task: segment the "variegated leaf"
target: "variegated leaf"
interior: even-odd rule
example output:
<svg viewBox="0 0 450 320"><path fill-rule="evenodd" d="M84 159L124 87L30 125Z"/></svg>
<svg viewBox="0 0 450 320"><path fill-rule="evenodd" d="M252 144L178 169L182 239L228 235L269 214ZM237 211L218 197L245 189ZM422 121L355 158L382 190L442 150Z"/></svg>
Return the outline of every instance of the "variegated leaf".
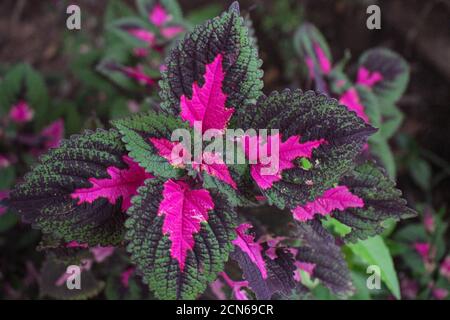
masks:
<svg viewBox="0 0 450 320"><path fill-rule="evenodd" d="M416 212L406 206L406 201L401 198L401 191L395 187L395 182L388 177L384 170L372 162L366 162L359 165L353 170L342 178L339 183L348 187L352 193L360 198L364 201L364 206L357 208L349 208L344 211L336 211L332 216L342 223L350 227L351 231L345 235L344 239L350 242L354 242L361 238L362 240L375 235L381 234L384 229L383 223L388 219L398 220L415 216Z"/></svg>
<svg viewBox="0 0 450 320"><path fill-rule="evenodd" d="M208 65L219 63L223 71L222 78L219 83L224 99L224 108L235 108L235 114L241 112L240 108L245 104L254 103L261 94L263 84L261 80L262 74L260 67L262 62L258 57L257 52L243 19L240 15L238 3L236 2L231 5L230 9L219 17L214 18L199 26L195 27L193 31L187 34L183 40L171 52L166 62L167 70L162 73L161 90L160 95L162 99L162 108L174 115L179 115L181 111L181 99L189 100L193 98L195 87L202 89L206 82L205 75Z"/></svg>
<svg viewBox="0 0 450 320"><path fill-rule="evenodd" d="M87 132L82 135L73 136L68 140L64 140L59 148L53 149L41 159L40 163L25 177L24 181L13 189L8 200L9 205L20 213L24 220L31 223L45 233L49 233L68 242L74 240L91 245L99 244L104 245L121 243L124 232L125 211L131 198L136 192L137 187L149 176L143 169L126 156L126 149L120 138L120 134L114 130L99 130L95 132Z"/></svg>
<svg viewBox="0 0 450 320"><path fill-rule="evenodd" d="M204 189L199 189L182 181L169 180L164 183L156 179L147 180L145 187L139 188L139 194L133 201L133 205L128 212L130 216L126 223L127 230L126 238L129 242L127 249L131 254L131 258L143 275L143 279L148 284L157 297L164 299L195 299L197 295L205 290L208 283L214 280L219 272L223 270L224 264L233 248L231 242L235 236L234 230L236 217L235 212L219 194L211 193Z"/></svg>
<svg viewBox="0 0 450 320"><path fill-rule="evenodd" d="M282 171L282 179L273 183L272 187L261 190L269 201L281 208L288 208L292 209L314 199L328 189L332 188L346 172L352 168L354 160L362 150L370 134L377 131L344 106L338 104L336 100L310 91L304 93L300 90L290 91L286 90L281 93L275 92L267 97L261 97L256 105L248 107L244 115L240 119L239 125L246 130L250 128L259 129L277 129L283 137L299 136L302 143L321 141L320 145L312 149L311 155L295 159L295 166Z"/></svg>

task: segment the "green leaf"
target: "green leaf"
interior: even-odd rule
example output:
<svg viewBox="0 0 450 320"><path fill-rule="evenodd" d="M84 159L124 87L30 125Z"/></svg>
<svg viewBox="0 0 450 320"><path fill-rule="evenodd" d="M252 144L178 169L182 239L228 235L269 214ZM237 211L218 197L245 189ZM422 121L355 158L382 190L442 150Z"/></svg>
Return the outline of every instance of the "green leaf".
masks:
<svg viewBox="0 0 450 320"><path fill-rule="evenodd" d="M42 127L48 120L48 114L49 98L47 88L44 80L42 76L37 72L30 67L28 67L27 70L25 83L26 87L26 98L32 108L36 111L35 115L35 119L37 128Z"/></svg>
<svg viewBox="0 0 450 320"><path fill-rule="evenodd" d="M425 160L419 157L415 157L414 161L410 161L408 164L408 169L415 183L424 191L431 191L431 186L432 170L430 164Z"/></svg>
<svg viewBox="0 0 450 320"><path fill-rule="evenodd" d="M393 155L390 147L387 141L378 135L378 139L370 141L370 147L371 153L377 157L381 162L384 167L391 178L396 178L396 166L395 159Z"/></svg>
<svg viewBox="0 0 450 320"><path fill-rule="evenodd" d="M344 211L337 211L333 212L333 217L343 224L351 228L350 232L345 234L344 240L350 242L354 242L358 240L381 234L385 228L385 221L389 219L398 220L412 217L416 215L415 211L408 208L405 200L401 198L401 191L396 188L394 183L379 166L372 162L367 162L359 165L340 180L339 185L347 186L352 193L360 198L365 202L363 208L349 208Z"/></svg>
<svg viewBox="0 0 450 320"><path fill-rule="evenodd" d="M382 110L382 115L383 119L380 128L380 134L386 139L388 139L394 135L401 125L403 121L404 115L395 105L391 105Z"/></svg>
<svg viewBox="0 0 450 320"><path fill-rule="evenodd" d="M366 282L367 278L367 274L362 274L358 272L354 271L351 271L351 275L352 281L355 287L355 294L350 298L353 300L371 300L370 291L367 287Z"/></svg>
<svg viewBox="0 0 450 320"><path fill-rule="evenodd" d="M18 217L14 214L11 212L5 212L4 214L0 215L0 233L5 232L9 230L15 226L19 221Z"/></svg>
<svg viewBox="0 0 450 320"><path fill-rule="evenodd" d="M0 84L0 115L6 114L9 110L12 104L16 103L19 98L26 99L32 109L35 110L35 122L37 128L41 128L47 120L47 112L49 101L47 88L43 77L28 64L18 64L9 71L5 76L3 80Z"/></svg>
<svg viewBox="0 0 450 320"><path fill-rule="evenodd" d="M161 113L147 112L149 113L136 115L128 118L112 121L113 126L119 130L123 137L122 139L125 144L130 156L149 172L154 174L159 177L173 178L181 175L181 170L174 167L164 158L159 155L157 150L150 141L149 138L153 137L171 140L171 136L174 130L179 129L189 129L189 125L178 118Z"/></svg>
<svg viewBox="0 0 450 320"><path fill-rule="evenodd" d="M27 65L23 64L19 64L10 69L9 71L4 77L0 84L0 115L3 116L7 114L12 104L15 103L19 95L24 84L23 82L24 74L26 73Z"/></svg>
<svg viewBox="0 0 450 320"><path fill-rule="evenodd" d="M106 8L105 13L103 20L105 26L109 25L111 22L119 18L126 16L130 16L134 15L134 13L132 9L122 1L118 0L109 0Z"/></svg>
<svg viewBox="0 0 450 320"><path fill-rule="evenodd" d="M381 113L377 98L370 90L362 86L357 85L356 88L358 95L360 98L361 102L364 107L364 111L369 119L369 123L376 128L380 128L382 120L381 117ZM372 135L369 141L375 139L379 132L377 132L373 135Z"/></svg>
<svg viewBox="0 0 450 320"><path fill-rule="evenodd" d="M400 290L397 276L389 250L380 236L376 236L365 240L361 240L356 243L347 245L352 251L352 252L359 257L368 265L376 265L380 267L381 273L381 278L392 293L397 299L400 299Z"/></svg>

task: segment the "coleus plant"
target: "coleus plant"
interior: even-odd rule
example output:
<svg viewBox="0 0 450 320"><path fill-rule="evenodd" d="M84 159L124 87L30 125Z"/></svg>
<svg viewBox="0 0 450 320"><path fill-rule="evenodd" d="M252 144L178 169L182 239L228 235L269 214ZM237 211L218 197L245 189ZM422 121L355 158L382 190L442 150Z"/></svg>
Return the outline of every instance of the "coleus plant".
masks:
<svg viewBox="0 0 450 320"><path fill-rule="evenodd" d="M334 63L327 41L317 28L309 23L304 23L297 31L294 37L294 46L305 66L308 82L318 91L339 100L339 103L356 112L360 118L378 128L380 130L370 138L368 151L377 157L391 176L395 178L395 162L388 141L395 133L403 121L403 113L397 108L396 103L402 96L407 86L409 78L409 67L406 61L396 53L386 48L374 48L366 51L360 56L356 65L350 68L350 75L347 74L347 65L351 55L347 52L341 61Z"/></svg>
<svg viewBox="0 0 450 320"><path fill-rule="evenodd" d="M246 22L240 15L238 3L233 3L227 12L195 28L169 53L160 83L161 104L150 112L111 122L114 128L73 136L42 157L40 162L11 193L7 203L37 228L65 242L76 241L88 246L126 246L137 271L157 297L164 299L194 299L220 275L232 289L235 298L249 298L247 287L260 299L283 298L307 292L306 279L316 278L341 297L351 294L353 290L346 263L340 249L340 244L368 238L383 232L383 222L388 219L398 220L415 214L406 205L394 183L376 163L363 160L360 156L369 136L377 130L333 99L317 93L298 90L263 94L261 62ZM266 154L237 145L222 154L205 149L194 163L188 161L192 155L184 142L171 141L174 130L184 129L194 136L215 128L219 137L236 128L279 130L265 139L260 135L244 135L243 140L253 141L253 149L267 149ZM296 231L287 235L252 235L251 226L237 211L263 202L285 209L296 223ZM331 216L351 230L342 237L336 237L322 222ZM238 263L245 278L241 281L233 281L223 270L230 257ZM268 166L267 159L273 156L275 143L279 145L279 166L274 172L264 173ZM252 163L225 163L228 152L241 154Z"/></svg>

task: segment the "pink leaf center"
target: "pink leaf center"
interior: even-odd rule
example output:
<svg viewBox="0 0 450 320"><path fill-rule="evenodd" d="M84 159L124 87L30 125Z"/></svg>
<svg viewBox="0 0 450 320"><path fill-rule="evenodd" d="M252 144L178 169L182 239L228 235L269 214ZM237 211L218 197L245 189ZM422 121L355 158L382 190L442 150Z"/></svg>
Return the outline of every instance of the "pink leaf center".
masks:
<svg viewBox="0 0 450 320"><path fill-rule="evenodd" d="M163 27L161 30L161 34L167 39L171 39L175 37L179 34L185 31L185 30L183 27L179 26L170 26L166 27Z"/></svg>
<svg viewBox="0 0 450 320"><path fill-rule="evenodd" d="M244 139L244 151L248 159L252 161L257 161L257 164L251 164L250 173L260 188L265 189L271 188L274 182L281 180L281 175L283 170L292 168L295 166L293 162L296 158L302 157L311 158L313 150L317 148L322 144L327 142L323 139L300 143L300 136L290 136L285 142L281 142L281 135L277 134L267 137L267 142L260 136L246 136ZM278 148L278 156L273 152Z"/></svg>
<svg viewBox="0 0 450 320"><path fill-rule="evenodd" d="M312 220L315 214L319 214L324 216L330 214L334 210L342 211L348 208L364 207L364 203L362 199L357 196L352 194L346 186L338 186L323 192L325 193L321 196L303 206L299 206L293 210L294 218L300 221Z"/></svg>
<svg viewBox="0 0 450 320"><path fill-rule="evenodd" d="M377 71L371 72L367 69L364 67L360 67L358 70L357 79L357 83L368 87L372 87L373 86L380 81L382 81L383 77L382 74Z"/></svg>
<svg viewBox="0 0 450 320"><path fill-rule="evenodd" d="M13 122L18 123L25 123L31 121L34 115L34 111L30 107L26 101L22 100L17 103L17 104L13 105L10 111L9 116Z"/></svg>
<svg viewBox="0 0 450 320"><path fill-rule="evenodd" d="M79 199L78 204L79 205L83 203L92 203L97 199L106 197L111 204L115 204L118 199L122 198L121 210L124 212L131 206L131 198L137 194L137 189L144 184L145 180L154 177L148 173L128 156L123 156L123 160L129 167L125 169L121 169L111 166L106 169L110 177L105 179L89 178L89 182L93 185L90 187L77 189L70 195L74 199Z"/></svg>
<svg viewBox="0 0 450 320"><path fill-rule="evenodd" d="M298 261L295 261L294 265L298 268L296 270L294 273L294 279L299 282L302 280L301 277L301 271L307 272L306 273L310 276L312 276L314 270L316 265L314 263L310 263Z"/></svg>
<svg viewBox="0 0 450 320"><path fill-rule="evenodd" d="M230 185L237 190L237 186L229 172L227 165L224 162L221 156L216 153L206 152L202 154L202 158L192 163L192 168L200 172L204 171L222 181ZM178 142L173 142L163 138L149 138L153 145L157 150L159 155L169 161L169 163L177 167L184 168L188 160L191 160L190 152L184 148L182 144Z"/></svg>
<svg viewBox="0 0 450 320"><path fill-rule="evenodd" d="M365 112L364 107L361 102L357 91L356 88L352 87L343 93L339 100L339 103L344 105L350 110L356 112L357 115L361 118L367 123L368 123L369 119Z"/></svg>
<svg viewBox="0 0 450 320"><path fill-rule="evenodd" d="M131 29L127 29L127 32L136 38L146 43L150 46L153 46L155 43L156 37L154 33L145 29L139 28L129 28Z"/></svg>
<svg viewBox="0 0 450 320"><path fill-rule="evenodd" d="M163 234L168 234L171 241L171 257L175 259L179 262L180 270L184 270L188 250L192 250L195 244L194 235L200 231L201 223L208 221L208 211L214 209L214 203L208 191L204 189L193 190L187 183L180 181L169 180L164 183L163 198L159 206L158 215L160 216L164 215Z"/></svg>
<svg viewBox="0 0 450 320"><path fill-rule="evenodd" d="M124 74L130 78L135 80L140 84L144 86L151 86L155 84L155 80L153 79L149 76L145 74L141 66L137 66L135 67L124 67L120 69Z"/></svg>
<svg viewBox="0 0 450 320"><path fill-rule="evenodd" d="M319 44L315 43L314 46L315 50L319 63L321 69L324 74L329 74L331 71L331 63L330 61L323 50L322 49Z"/></svg>
<svg viewBox="0 0 450 320"><path fill-rule="evenodd" d="M221 272L220 274L225 281L226 283L232 290L233 295L236 300L249 300L249 298L245 290L243 289L248 288L249 283L247 282L249 281L235 281L230 278L225 272Z"/></svg>
<svg viewBox="0 0 450 320"><path fill-rule="evenodd" d="M163 7L158 3L153 7L153 8L149 14L149 19L155 26L159 27L166 23L166 22L170 21L171 17Z"/></svg>
<svg viewBox="0 0 450 320"><path fill-rule="evenodd" d="M180 97L181 114L181 118L189 122L193 128L194 122L198 121L202 123L202 133L209 129L215 129L222 130L226 128L228 122L234 111L234 108L226 108L225 104L227 96L222 92L222 86L225 75L222 66L223 57L219 53L211 63L206 65L206 71L204 75L205 82L201 88L195 81L192 87L192 98L190 99L184 95Z"/></svg>
<svg viewBox="0 0 450 320"><path fill-rule="evenodd" d="M239 247L242 251L248 255L250 259L258 268L264 280L268 277L265 262L262 256L262 246L258 243L254 241L254 236L246 234L248 229L252 228L251 224L245 223L240 225L236 228L236 232L237 236L232 242L235 246Z"/></svg>

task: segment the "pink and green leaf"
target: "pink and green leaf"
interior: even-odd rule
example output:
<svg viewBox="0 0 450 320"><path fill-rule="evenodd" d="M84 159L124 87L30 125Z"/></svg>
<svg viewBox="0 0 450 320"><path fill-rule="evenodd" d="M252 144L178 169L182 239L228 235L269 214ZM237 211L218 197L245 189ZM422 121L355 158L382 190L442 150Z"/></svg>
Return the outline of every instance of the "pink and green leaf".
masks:
<svg viewBox="0 0 450 320"><path fill-rule="evenodd" d="M316 214L324 216L331 214L335 210L343 211L348 208L360 208L364 206L364 201L356 195L352 194L346 186L338 186L324 192L322 196L320 196L313 201L298 207L293 210L294 218L302 222L313 219Z"/></svg>
<svg viewBox="0 0 450 320"><path fill-rule="evenodd" d="M396 53L388 49L382 48L375 48L366 51L359 59L357 77L357 83L364 85L371 89L380 101L380 106L390 106L396 102L403 94L407 86L409 79L409 67L406 61Z"/></svg>
<svg viewBox="0 0 450 320"><path fill-rule="evenodd" d="M260 189L269 202L281 208L292 209L311 201L336 185L342 176L352 168L354 159L358 156L367 143L368 137L376 131L373 127L366 123L354 113L339 105L336 100L309 91L304 93L300 90L290 91L286 90L280 93L275 92L267 97L261 97L255 106L249 106L244 114L238 121L239 126L245 130L250 128L259 129L278 129L281 137L290 137L283 146L287 151L281 163L290 168L281 172L281 179L277 179L271 183L270 187ZM302 165L302 160L308 160L308 166Z"/></svg>
<svg viewBox="0 0 450 320"><path fill-rule="evenodd" d="M179 45L171 51L167 61L167 70L162 73L161 90L160 94L163 101L161 107L173 115L181 114L183 118L190 122L194 120L204 120L204 128L224 128L234 110L234 114L241 112L238 108L249 103L253 103L260 96L263 85L261 80L262 72L260 68L261 64L246 25L240 16L238 4L234 3L227 12L197 27L182 40ZM212 98L216 105L209 103L208 97ZM213 119L217 119L218 123L214 123ZM211 109L209 113L204 112Z"/></svg>
<svg viewBox="0 0 450 320"><path fill-rule="evenodd" d="M256 266L259 270L263 279L267 279L268 274L264 260L262 256L262 245L255 241L254 236L247 234L248 229L252 228L251 224L247 223L243 223L236 228L236 239L232 243L244 253L247 254L250 259Z"/></svg>
<svg viewBox="0 0 450 320"><path fill-rule="evenodd" d="M109 178L98 179L94 177L88 179L92 186L88 188L82 188L76 189L71 194L72 199L78 199L77 204L87 203L91 204L96 200L100 198L106 198L113 206L121 199L121 209L124 213L131 205L131 198L137 194L137 189L142 186L145 180L154 177L148 173L128 156L123 156L123 162L127 164L128 168L122 169L112 166L107 168L107 171Z"/></svg>
<svg viewBox="0 0 450 320"><path fill-rule="evenodd" d="M126 157L126 150L118 132L114 130L108 131L99 130L72 137L68 140L63 140L60 147L52 150L41 158L41 162L28 174L24 182L16 186L12 191L8 200L9 206L20 213L24 220L31 223L46 233L50 233L67 241L76 240L81 243L107 245L120 243L123 237L125 216L124 211L128 205L131 195L135 193L138 186L148 175L140 168ZM139 179L135 176L139 172Z"/></svg>
<svg viewBox="0 0 450 320"><path fill-rule="evenodd" d="M200 231L201 223L208 221L208 212L214 209L214 203L209 192L204 189L191 189L187 183L180 181L169 180L164 183L163 198L159 205L158 216L164 216L164 222L162 231L164 235L168 234L172 244L170 252L172 258L176 259L179 263L180 271L183 272L188 251L193 249L194 245L194 235Z"/></svg>
<svg viewBox="0 0 450 320"><path fill-rule="evenodd" d="M230 253L233 248L231 242L235 236L234 225L236 217L235 213L225 199L217 193L193 186L188 180L182 181L169 180L165 182L157 179L146 180L145 186L139 189L139 194L133 199L133 205L128 211L129 217L126 224L127 231L126 238L129 243L128 247L132 260L143 275L144 282L148 283L157 296L162 299L193 299L206 288L207 284L216 279L218 273L222 271Z"/></svg>
<svg viewBox="0 0 450 320"><path fill-rule="evenodd" d="M209 129L225 130L235 108L226 108L225 104L227 97L223 92L222 88L225 75L222 65L223 63L223 56L220 52L211 63L205 65L204 84L200 87L196 81L192 86L192 97L190 98L184 95L180 96L180 105L181 111L180 115L182 119L188 121L192 128L195 122L200 122L202 126L202 133Z"/></svg>
<svg viewBox="0 0 450 320"><path fill-rule="evenodd" d="M177 129L188 129L187 123L183 123L179 118L159 113L149 112L145 114L140 114L124 119L113 121L112 123L121 133L130 157L141 165L148 172L158 177L175 178L181 175L180 167L177 159L177 166L173 166L174 160L169 152L174 146L170 140L173 131ZM180 152L179 156L183 155Z"/></svg>

